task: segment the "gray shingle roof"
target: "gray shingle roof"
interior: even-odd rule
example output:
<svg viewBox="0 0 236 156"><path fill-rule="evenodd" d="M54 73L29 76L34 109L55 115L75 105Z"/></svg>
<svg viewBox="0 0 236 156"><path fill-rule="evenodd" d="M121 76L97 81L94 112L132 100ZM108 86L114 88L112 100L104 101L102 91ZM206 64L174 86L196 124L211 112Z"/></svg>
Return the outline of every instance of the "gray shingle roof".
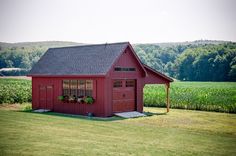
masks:
<svg viewBox="0 0 236 156"><path fill-rule="evenodd" d="M103 44L93 45L87 45L71 47L55 48L50 48L33 67L30 72L29 75L33 76L34 75L91 75L105 75L109 70L114 62L118 57L125 49L129 44L129 42L124 42L120 43Z"/></svg>

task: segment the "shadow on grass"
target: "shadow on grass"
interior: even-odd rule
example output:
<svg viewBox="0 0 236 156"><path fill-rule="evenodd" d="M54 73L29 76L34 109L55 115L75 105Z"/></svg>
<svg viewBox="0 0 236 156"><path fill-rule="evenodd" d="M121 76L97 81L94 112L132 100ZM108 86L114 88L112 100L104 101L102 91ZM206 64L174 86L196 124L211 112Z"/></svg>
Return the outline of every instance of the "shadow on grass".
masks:
<svg viewBox="0 0 236 156"><path fill-rule="evenodd" d="M60 117L73 118L81 119L85 120L96 121L110 121L123 120L126 118L116 117L118 116L106 117L92 117L81 115L68 114L53 112L41 112L43 113L34 112L31 110L18 110L18 112L30 113L35 114L45 115L54 116Z"/></svg>
<svg viewBox="0 0 236 156"><path fill-rule="evenodd" d="M150 116L159 115L167 115L167 112L160 113L156 112L157 113L151 112L143 112L146 116Z"/></svg>
<svg viewBox="0 0 236 156"><path fill-rule="evenodd" d="M20 112L30 113L37 114L46 115L62 117L70 118L74 118L86 120L95 121L111 121L124 120L128 118L117 117L119 116L105 117L97 117L91 116L93 117L82 115L69 114L54 112L41 112L43 113L33 112L33 110L28 108L27 109L19 110L17 111ZM152 112L146 111L148 112L144 112L142 113L146 115L146 117L148 117L156 115L167 115L167 112Z"/></svg>

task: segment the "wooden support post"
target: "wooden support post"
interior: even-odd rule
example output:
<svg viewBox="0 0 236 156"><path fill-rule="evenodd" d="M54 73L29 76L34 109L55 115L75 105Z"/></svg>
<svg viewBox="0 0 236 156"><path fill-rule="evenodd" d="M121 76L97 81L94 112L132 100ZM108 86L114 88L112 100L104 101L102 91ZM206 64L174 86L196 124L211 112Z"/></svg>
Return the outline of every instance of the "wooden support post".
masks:
<svg viewBox="0 0 236 156"><path fill-rule="evenodd" d="M167 110L167 114L169 111L170 104L169 91L169 84L170 83L166 84L166 100Z"/></svg>

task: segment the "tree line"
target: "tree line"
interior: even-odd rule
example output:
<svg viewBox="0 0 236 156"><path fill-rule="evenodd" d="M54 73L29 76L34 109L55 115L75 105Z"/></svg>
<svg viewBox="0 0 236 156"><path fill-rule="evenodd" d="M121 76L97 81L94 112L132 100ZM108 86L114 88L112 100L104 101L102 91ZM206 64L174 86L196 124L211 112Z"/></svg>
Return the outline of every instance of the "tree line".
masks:
<svg viewBox="0 0 236 156"><path fill-rule="evenodd" d="M144 44L134 44L133 46L137 54L143 63L148 65L155 69L172 77L179 80L190 81L236 81L236 43L232 42L208 41L200 40L200 41L177 43ZM32 67L46 51L49 47L59 47L64 46L79 45L79 43L69 42L35 42L30 43L22 43L12 44L0 43L0 68L21 68L29 71Z"/></svg>
<svg viewBox="0 0 236 156"><path fill-rule="evenodd" d="M213 43L205 44L207 43L193 44L181 44L175 45L171 44L163 46L156 44L147 44L135 45L135 50L142 61L144 63L174 78L179 80L190 81L236 81L236 43L230 42L225 42L223 43Z"/></svg>

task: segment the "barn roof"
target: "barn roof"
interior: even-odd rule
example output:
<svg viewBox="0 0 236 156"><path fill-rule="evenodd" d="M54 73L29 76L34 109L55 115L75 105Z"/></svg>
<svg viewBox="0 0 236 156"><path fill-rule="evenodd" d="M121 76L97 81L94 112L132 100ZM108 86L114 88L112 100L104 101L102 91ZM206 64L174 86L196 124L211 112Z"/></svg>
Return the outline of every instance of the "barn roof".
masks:
<svg viewBox="0 0 236 156"><path fill-rule="evenodd" d="M53 75L57 76L58 75L105 75L109 70L112 65L115 61L126 48L129 44L129 42L123 42L119 43L104 44L90 45L86 45L70 47L54 48L50 48L41 58L34 66L31 70L29 74L30 76L39 75L43 76L48 75L48 76Z"/></svg>
<svg viewBox="0 0 236 156"><path fill-rule="evenodd" d="M87 76L104 76L110 70L112 66L126 48L129 46L134 55L141 67L146 76L148 70L152 71L158 76L163 78L170 82L174 81L163 74L140 62L140 61L129 42L119 42L121 43L100 44L86 45L74 46L70 47L50 48L33 67L27 76Z"/></svg>

